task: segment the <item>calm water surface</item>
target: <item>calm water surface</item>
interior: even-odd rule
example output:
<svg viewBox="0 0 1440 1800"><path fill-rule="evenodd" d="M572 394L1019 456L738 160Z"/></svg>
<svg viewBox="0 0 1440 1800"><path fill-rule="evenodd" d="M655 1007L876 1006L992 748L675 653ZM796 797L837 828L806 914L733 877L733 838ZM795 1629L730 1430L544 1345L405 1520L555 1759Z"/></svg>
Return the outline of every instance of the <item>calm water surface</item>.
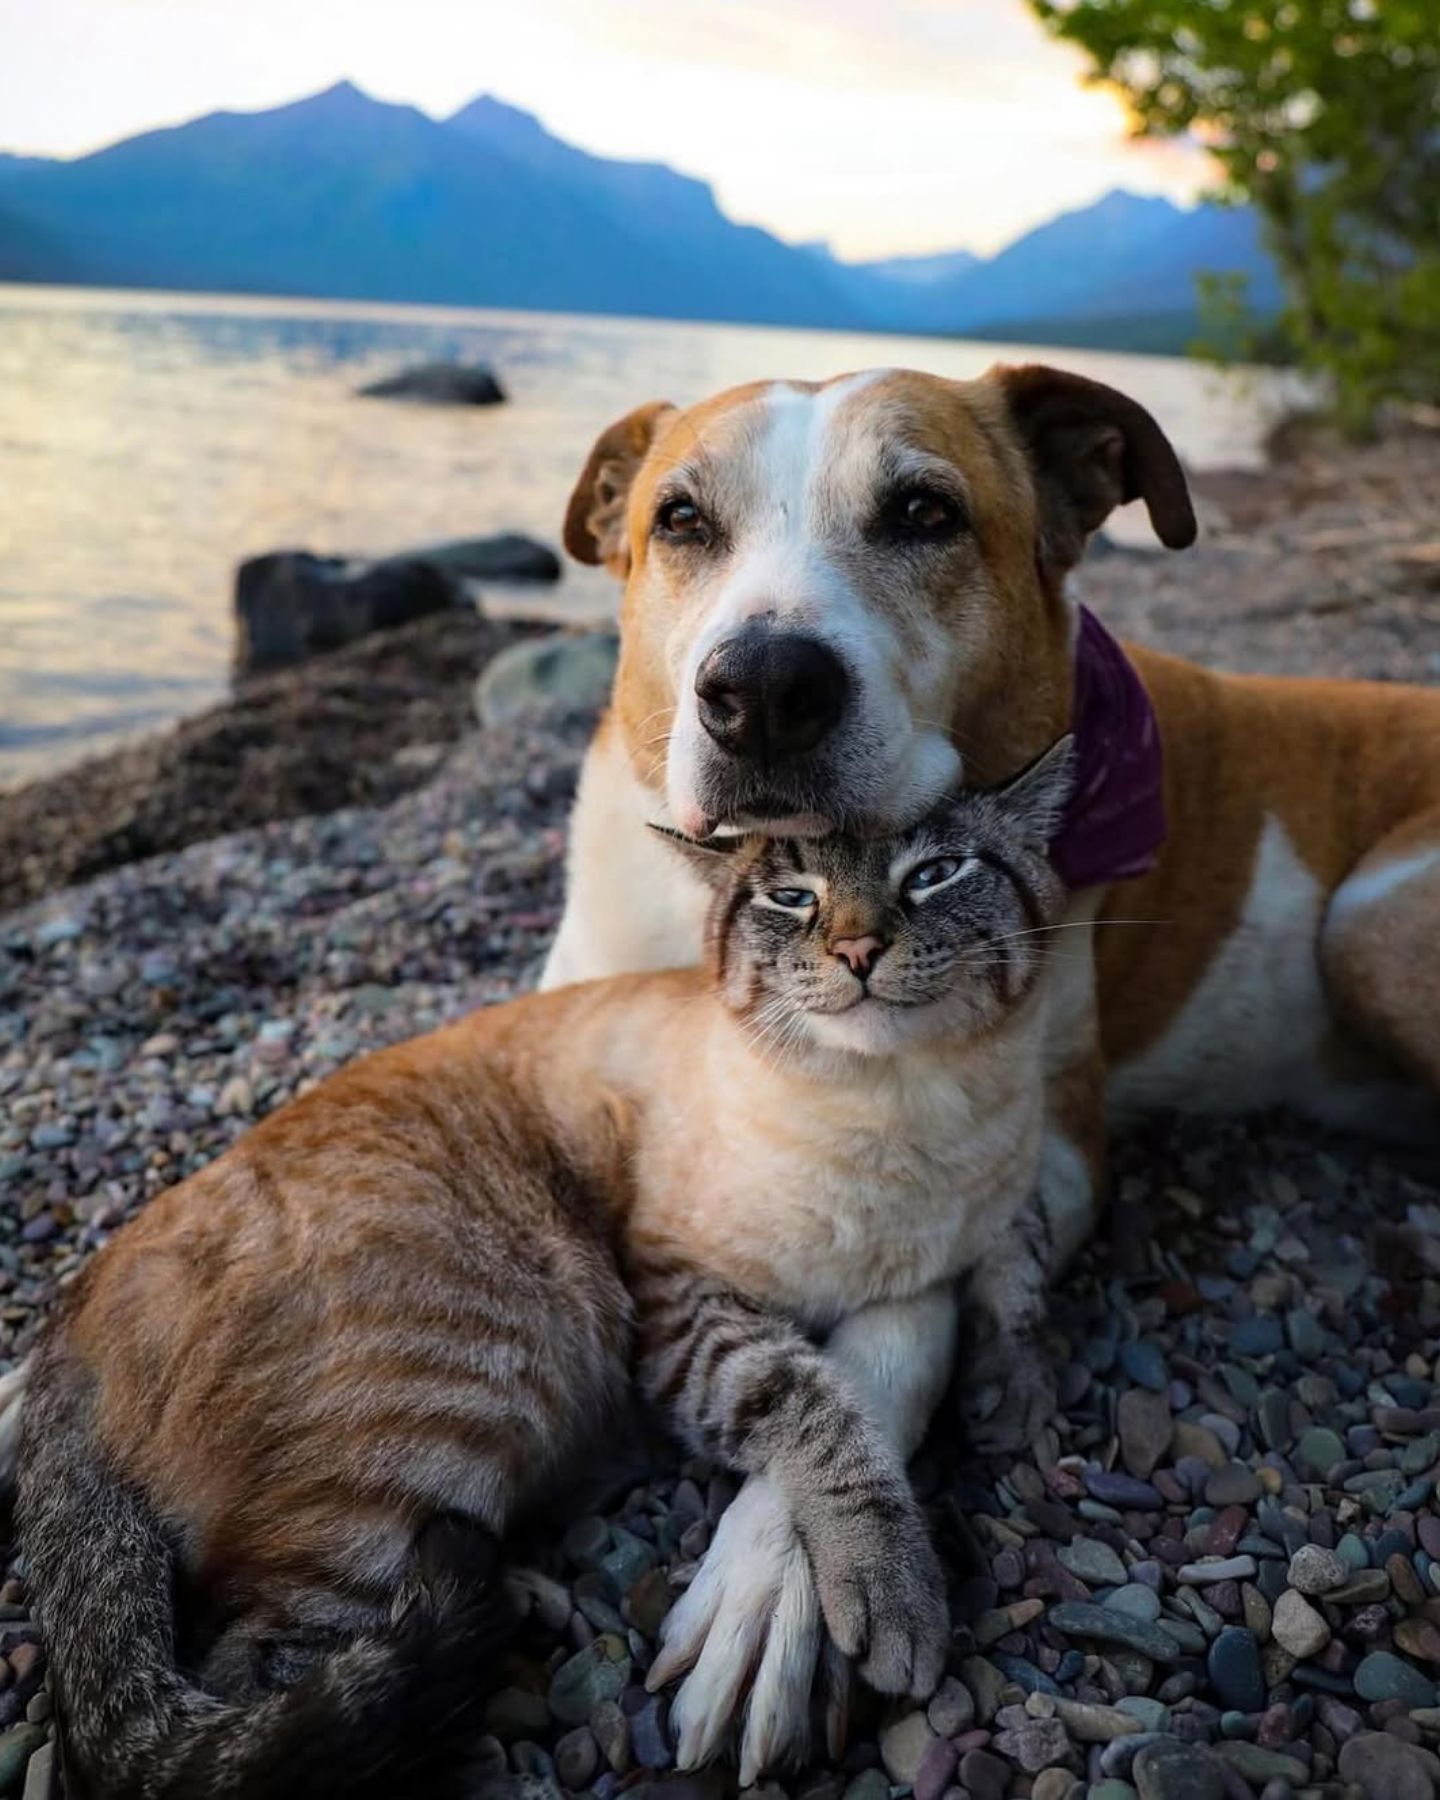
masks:
<svg viewBox="0 0 1440 1800"><path fill-rule="evenodd" d="M238 560L282 546L361 555L387 554L446 538L517 528L554 542L570 485L597 431L632 405L661 395L682 403L737 381L781 375L813 379L863 365L910 365L958 376L1047 352L958 341L478 311L0 287L0 784L26 778L201 707L224 691L231 645L230 596ZM1186 458L1198 465L1252 461L1283 391L1274 377L1223 378L1186 361L1058 350L1047 357L1125 388L1155 410ZM438 408L359 400L356 387L411 360L477 358L497 368L511 403L490 409ZM604 575L573 569L557 589L493 596L495 602L572 616L610 611L614 592Z"/></svg>

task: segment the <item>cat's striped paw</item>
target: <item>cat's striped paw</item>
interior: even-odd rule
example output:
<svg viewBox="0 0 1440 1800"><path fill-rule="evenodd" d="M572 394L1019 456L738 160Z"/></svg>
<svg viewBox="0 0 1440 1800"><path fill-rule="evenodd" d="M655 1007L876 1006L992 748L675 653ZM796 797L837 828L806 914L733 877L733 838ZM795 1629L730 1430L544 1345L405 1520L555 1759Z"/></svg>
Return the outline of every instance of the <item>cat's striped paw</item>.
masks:
<svg viewBox="0 0 1440 1800"><path fill-rule="evenodd" d="M997 1329L994 1335L977 1349L964 1366L962 1413L971 1445L981 1456L1020 1452L1031 1445L1054 1416L1058 1405L1056 1381L1045 1345L1037 1331L1012 1333Z"/></svg>
<svg viewBox="0 0 1440 1800"><path fill-rule="evenodd" d="M928 1698L942 1676L950 1636L945 1579L920 1510L903 1480L889 1494L882 1489L847 1514L823 1513L808 1534L823 1619L838 1649L857 1660L860 1676L878 1692Z"/></svg>
<svg viewBox="0 0 1440 1800"><path fill-rule="evenodd" d="M725 1514L696 1578L664 1622L660 1652L647 1677L652 1691L689 1669L671 1710L678 1767L689 1770L711 1759L724 1745L743 1706L739 1751L741 1786L748 1786L770 1767L804 1760L809 1748L810 1699L824 1634L813 1576L788 1506L775 1485L765 1477L751 1477Z"/></svg>

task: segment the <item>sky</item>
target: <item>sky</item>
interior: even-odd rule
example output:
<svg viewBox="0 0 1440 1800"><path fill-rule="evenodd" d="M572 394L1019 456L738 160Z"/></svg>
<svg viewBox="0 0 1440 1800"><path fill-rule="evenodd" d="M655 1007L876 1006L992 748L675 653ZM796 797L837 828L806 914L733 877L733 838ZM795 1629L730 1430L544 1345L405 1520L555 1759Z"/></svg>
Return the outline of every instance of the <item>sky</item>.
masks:
<svg viewBox="0 0 1440 1800"><path fill-rule="evenodd" d="M1205 184L1205 162L1193 146L1134 143L1118 97L1083 85L1080 55L1049 40L1021 0L267 0L0 0L0 148L72 156L133 133L219 108L250 110L276 105L349 78L370 93L442 116L484 91L536 113L552 132L601 155L660 160L711 181L726 212L794 241L823 240L850 259L965 248L988 254L1037 223L1119 186L1187 201Z"/></svg>

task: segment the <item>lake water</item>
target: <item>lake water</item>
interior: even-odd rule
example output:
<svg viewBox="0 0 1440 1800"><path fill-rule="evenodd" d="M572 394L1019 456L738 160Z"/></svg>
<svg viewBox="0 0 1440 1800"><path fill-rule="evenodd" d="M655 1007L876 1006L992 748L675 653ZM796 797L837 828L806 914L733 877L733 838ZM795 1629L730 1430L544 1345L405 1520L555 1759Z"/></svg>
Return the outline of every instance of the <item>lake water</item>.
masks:
<svg viewBox="0 0 1440 1800"><path fill-rule="evenodd" d="M231 589L237 561L282 546L361 555L387 554L442 539L516 528L555 542L569 487L597 431L634 404L662 396L682 403L741 380L774 376L814 378L868 365L910 365L965 377L996 361L1046 357L1123 387L1154 409L1186 459L1197 465L1251 461L1285 390L1275 376L1229 378L1180 360L940 340L531 314L0 286L0 785L55 767L205 705L224 691L231 648ZM508 405L475 410L360 400L356 387L416 359L470 358L492 363L511 396ZM608 577L572 568L558 588L492 596L497 603L572 616L609 612L615 599Z"/></svg>

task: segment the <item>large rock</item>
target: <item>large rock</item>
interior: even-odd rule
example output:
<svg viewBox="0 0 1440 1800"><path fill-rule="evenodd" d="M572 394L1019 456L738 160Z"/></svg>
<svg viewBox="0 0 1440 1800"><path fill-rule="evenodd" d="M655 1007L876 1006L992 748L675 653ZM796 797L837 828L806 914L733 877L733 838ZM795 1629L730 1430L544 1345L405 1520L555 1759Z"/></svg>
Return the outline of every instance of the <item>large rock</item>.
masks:
<svg viewBox="0 0 1440 1800"><path fill-rule="evenodd" d="M291 666L312 656L337 649L379 631L396 629L430 615L470 605L458 580L445 569L420 560L400 558L367 564L300 551L280 551L249 559L238 568L235 593L237 674L244 676Z"/></svg>
<svg viewBox="0 0 1440 1800"><path fill-rule="evenodd" d="M472 704L476 676L492 654L537 629L528 623L495 623L466 608L375 635L336 653L242 683L234 697L166 731L0 795L0 912L52 889L136 860L270 820L388 801L420 785L442 762L447 748L473 727Z"/></svg>
<svg viewBox="0 0 1440 1800"><path fill-rule="evenodd" d="M481 725L488 728L518 721L593 712L604 706L609 696L618 657L618 636L613 630L564 632L511 645L490 660L475 685L475 712Z"/></svg>
<svg viewBox="0 0 1440 1800"><path fill-rule="evenodd" d="M562 566L558 555L546 545L519 533L507 532L479 538L456 540L407 552L408 560L429 564L457 577L473 580L542 582L553 583L560 578Z"/></svg>
<svg viewBox="0 0 1440 1800"><path fill-rule="evenodd" d="M397 398L440 404L487 405L503 402L507 398L494 372L484 365L465 365L443 362L430 362L413 366L361 387L358 391L362 397Z"/></svg>

